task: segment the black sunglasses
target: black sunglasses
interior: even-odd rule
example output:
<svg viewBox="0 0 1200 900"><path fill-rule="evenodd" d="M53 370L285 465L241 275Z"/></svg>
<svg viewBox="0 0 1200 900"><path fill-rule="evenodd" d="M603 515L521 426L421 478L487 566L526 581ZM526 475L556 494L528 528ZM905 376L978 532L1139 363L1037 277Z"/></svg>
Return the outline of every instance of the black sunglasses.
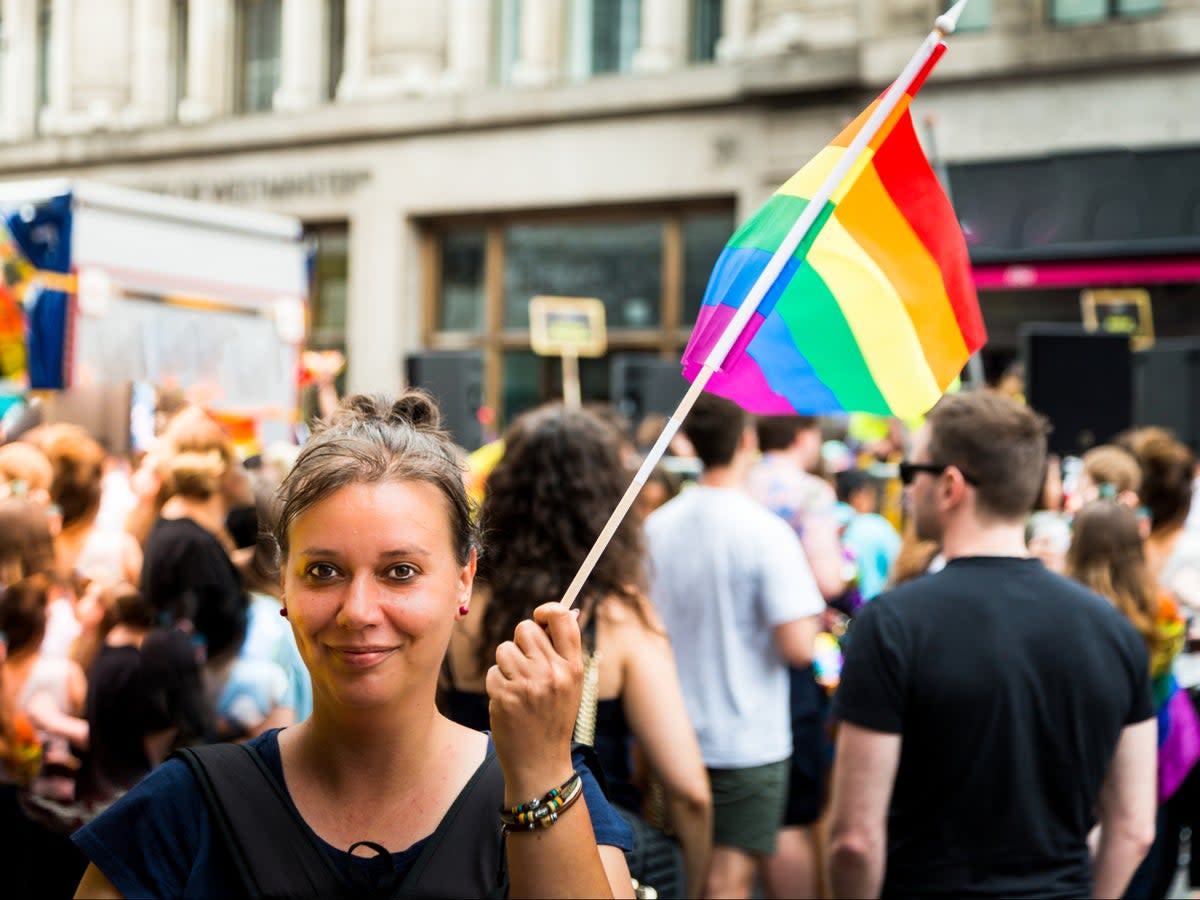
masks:
<svg viewBox="0 0 1200 900"><path fill-rule="evenodd" d="M898 463L899 477L903 485L907 486L911 484L917 474L922 472L937 475L942 474L951 464L916 463L905 460ZM959 469L960 473L966 482L974 486L978 486L978 481L963 470Z"/></svg>

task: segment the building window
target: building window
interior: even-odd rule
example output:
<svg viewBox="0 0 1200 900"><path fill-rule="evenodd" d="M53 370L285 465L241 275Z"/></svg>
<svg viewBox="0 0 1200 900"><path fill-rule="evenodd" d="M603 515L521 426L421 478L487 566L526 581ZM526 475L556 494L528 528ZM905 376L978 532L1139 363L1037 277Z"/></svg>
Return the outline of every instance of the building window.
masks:
<svg viewBox="0 0 1200 900"><path fill-rule="evenodd" d="M345 222L325 225L310 226L307 230L315 246L308 346L315 349L336 349L344 352L347 314L349 241L348 228Z"/></svg>
<svg viewBox="0 0 1200 900"><path fill-rule="evenodd" d="M1111 18L1140 16L1161 12L1164 7L1164 0L1051 0L1050 7L1051 22L1061 25L1085 24L1103 21Z"/></svg>
<svg viewBox="0 0 1200 900"><path fill-rule="evenodd" d="M641 0L573 0L570 14L572 74L575 78L584 79L595 75L629 72L640 40Z"/></svg>
<svg viewBox="0 0 1200 900"><path fill-rule="evenodd" d="M1119 16L1137 16L1162 12L1164 8L1164 0L1116 0L1116 11Z"/></svg>
<svg viewBox="0 0 1200 900"><path fill-rule="evenodd" d="M486 231L480 227L448 231L441 242L440 275L441 287L438 305L438 329L447 332L481 332L484 326L485 304L485 286L484 282L486 243Z"/></svg>
<svg viewBox="0 0 1200 900"><path fill-rule="evenodd" d="M52 10L53 4L52 0L39 0L37 7L36 36L37 60L35 92L37 111L49 107L50 97L50 65Z"/></svg>
<svg viewBox="0 0 1200 900"><path fill-rule="evenodd" d="M170 33L169 114L172 119L177 119L179 106L187 94L188 44L188 12L189 0L173 0L171 11Z"/></svg>
<svg viewBox="0 0 1200 900"><path fill-rule="evenodd" d="M280 79L281 32L281 0L240 0L237 10L238 45L236 83L236 110L241 113L250 113L270 110Z"/></svg>
<svg viewBox="0 0 1200 900"><path fill-rule="evenodd" d="M608 328L656 328L661 322L661 281L663 234L661 221L633 219L592 224L514 224L505 229L504 325L509 328L528 328L528 304L531 297L540 294L568 296L597 297L605 303Z"/></svg>
<svg viewBox="0 0 1200 900"><path fill-rule="evenodd" d="M336 99L338 85L344 71L345 53L345 0L328 0L326 5L327 43L325 93L325 99L330 100Z"/></svg>
<svg viewBox="0 0 1200 900"><path fill-rule="evenodd" d="M718 210L687 214L682 219L683 267L683 323L690 327L695 323L704 295L710 273L736 226L732 210Z"/></svg>
<svg viewBox="0 0 1200 900"><path fill-rule="evenodd" d="M520 37L520 12L521 0L495 0L492 7L492 32L495 37L495 49L492 60L492 77L495 82L501 84L511 84L514 66L519 57Z"/></svg>
<svg viewBox="0 0 1200 900"><path fill-rule="evenodd" d="M599 211L490 216L483 219L427 222L424 234L426 249L424 343L429 350L482 350L486 366L485 403L500 413L502 426L525 409L555 397L562 386L558 360L538 357L530 350L528 300L540 294L597 297L605 304L609 355L579 362L584 401L608 399L613 355L642 354L676 360L687 340L712 267L735 227L733 203L716 201Z"/></svg>
<svg viewBox="0 0 1200 900"><path fill-rule="evenodd" d="M977 31L989 29L992 24L992 0L971 0L964 10L957 26L957 31ZM943 12L948 11L954 4L955 0L943 0Z"/></svg>
<svg viewBox="0 0 1200 900"><path fill-rule="evenodd" d="M723 0L691 0L690 7L689 34L689 59L693 62L710 62L715 60L717 43L721 35L722 13Z"/></svg>

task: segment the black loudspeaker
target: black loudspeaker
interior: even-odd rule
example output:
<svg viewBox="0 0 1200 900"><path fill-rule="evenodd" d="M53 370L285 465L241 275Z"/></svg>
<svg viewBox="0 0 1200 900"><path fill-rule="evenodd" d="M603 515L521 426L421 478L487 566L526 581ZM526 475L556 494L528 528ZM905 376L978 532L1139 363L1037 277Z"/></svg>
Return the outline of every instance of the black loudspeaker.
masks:
<svg viewBox="0 0 1200 900"><path fill-rule="evenodd" d="M483 403L483 356L479 351L428 351L410 354L406 360L406 381L410 386L424 389L434 397L442 413L443 425L457 443L468 450L473 450L482 444L482 432L478 412Z"/></svg>
<svg viewBox="0 0 1200 900"><path fill-rule="evenodd" d="M677 360L664 360L655 356L636 354L617 354L611 358L611 402L636 426L647 415L653 413L669 415L676 409L690 385L682 376L681 365Z"/></svg>
<svg viewBox="0 0 1200 900"><path fill-rule="evenodd" d="M1061 456L1079 455L1095 445L1106 443L1133 425L1133 396L1132 353L1128 336L1086 332L1081 326L1034 323L1022 327L1021 334L1027 401L1031 407L1049 418L1053 427L1049 439L1049 450Z"/></svg>
<svg viewBox="0 0 1200 900"><path fill-rule="evenodd" d="M1194 452L1200 453L1200 376L1200 341L1192 337L1158 340L1152 348L1135 353L1133 357L1135 422L1139 426L1157 425L1170 429L1178 439L1189 445Z"/></svg>

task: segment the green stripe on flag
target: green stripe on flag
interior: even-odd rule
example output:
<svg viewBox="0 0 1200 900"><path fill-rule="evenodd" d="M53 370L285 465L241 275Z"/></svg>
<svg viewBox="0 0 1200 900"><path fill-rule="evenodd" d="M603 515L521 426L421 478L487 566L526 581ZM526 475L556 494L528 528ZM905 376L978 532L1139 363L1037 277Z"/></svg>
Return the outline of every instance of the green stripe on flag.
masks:
<svg viewBox="0 0 1200 900"><path fill-rule="evenodd" d="M807 199L777 193L749 220L741 226L729 240L727 247L733 249L751 248L773 253L782 244L783 240L809 203ZM834 204L827 202L821 213L810 227L805 238L793 254L793 258L802 259L834 211Z"/></svg>
<svg viewBox="0 0 1200 900"><path fill-rule="evenodd" d="M793 341L820 379L834 394L847 411L892 415L891 409L877 386L853 332L846 320L836 299L823 280L810 265L802 264L790 280L776 306L776 311L786 324Z"/></svg>

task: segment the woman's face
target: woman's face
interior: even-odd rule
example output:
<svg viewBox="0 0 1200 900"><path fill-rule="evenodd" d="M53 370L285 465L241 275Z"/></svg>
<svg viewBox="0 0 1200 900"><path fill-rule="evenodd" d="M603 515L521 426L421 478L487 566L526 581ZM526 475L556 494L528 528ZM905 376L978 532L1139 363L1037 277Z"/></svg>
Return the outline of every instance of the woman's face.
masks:
<svg viewBox="0 0 1200 900"><path fill-rule="evenodd" d="M297 517L289 529L289 552L283 572L284 602L303 658L313 680L315 700L350 708L368 708L406 697L427 695L431 702L443 657L460 607L469 603L475 568L474 552L467 565L459 565L454 552L447 501L438 488L423 481L376 483L344 486Z"/></svg>

